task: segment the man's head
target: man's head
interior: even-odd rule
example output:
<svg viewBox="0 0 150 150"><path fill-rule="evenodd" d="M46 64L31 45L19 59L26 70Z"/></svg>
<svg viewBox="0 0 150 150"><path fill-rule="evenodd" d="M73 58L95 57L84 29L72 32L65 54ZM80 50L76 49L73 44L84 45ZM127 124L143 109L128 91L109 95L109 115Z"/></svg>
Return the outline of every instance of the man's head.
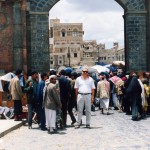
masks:
<svg viewBox="0 0 150 150"><path fill-rule="evenodd" d="M150 72L145 72L145 76L148 78L150 78Z"/></svg>
<svg viewBox="0 0 150 150"><path fill-rule="evenodd" d="M84 77L88 76L88 68L83 68L82 71L82 76L86 76Z"/></svg>
<svg viewBox="0 0 150 150"><path fill-rule="evenodd" d="M44 80L44 81L48 79L48 74L46 73L42 73L41 75L41 79Z"/></svg>
<svg viewBox="0 0 150 150"><path fill-rule="evenodd" d="M32 71L31 74L32 79L34 80L38 79L38 72L34 71Z"/></svg>
<svg viewBox="0 0 150 150"><path fill-rule="evenodd" d="M50 75L56 75L56 70L50 70Z"/></svg>
<svg viewBox="0 0 150 150"><path fill-rule="evenodd" d="M50 78L49 79L50 83L51 83L55 84L56 82L57 76L56 75L52 75L48 77Z"/></svg>
<svg viewBox="0 0 150 150"><path fill-rule="evenodd" d="M22 70L21 69L17 69L15 73L18 77L19 76L22 74Z"/></svg>
<svg viewBox="0 0 150 150"><path fill-rule="evenodd" d="M76 79L78 76L79 75L75 72L72 72L71 75L71 79Z"/></svg>
<svg viewBox="0 0 150 150"><path fill-rule="evenodd" d="M64 75L66 75L66 71L64 69L60 71L60 75L66 76Z"/></svg>
<svg viewBox="0 0 150 150"><path fill-rule="evenodd" d="M106 77L105 73L103 72L101 72L100 75L100 79L104 80Z"/></svg>

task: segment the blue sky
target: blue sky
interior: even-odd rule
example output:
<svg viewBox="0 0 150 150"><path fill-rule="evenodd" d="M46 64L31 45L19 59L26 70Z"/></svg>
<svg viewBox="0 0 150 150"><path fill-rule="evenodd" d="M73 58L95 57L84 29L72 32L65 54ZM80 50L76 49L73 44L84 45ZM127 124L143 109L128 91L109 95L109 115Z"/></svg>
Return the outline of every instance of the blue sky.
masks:
<svg viewBox="0 0 150 150"><path fill-rule="evenodd" d="M106 48L110 48L113 46L113 42L119 42L120 47L124 46L124 24L123 17L124 11L120 5L114 0L60 0L50 11L50 19L54 19L56 18L60 19L61 24L62 23L83 23L84 36L83 39L86 40L96 40L98 44L101 43L105 43L106 47Z"/></svg>

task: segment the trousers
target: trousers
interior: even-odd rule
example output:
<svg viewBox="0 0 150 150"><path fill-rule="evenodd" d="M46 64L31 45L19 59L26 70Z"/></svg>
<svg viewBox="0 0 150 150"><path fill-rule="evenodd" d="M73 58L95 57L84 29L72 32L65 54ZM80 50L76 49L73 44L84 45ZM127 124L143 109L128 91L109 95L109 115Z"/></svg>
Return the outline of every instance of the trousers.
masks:
<svg viewBox="0 0 150 150"><path fill-rule="evenodd" d="M78 116L78 122L79 126L81 123L83 111L83 110L85 106L86 114L85 112L86 116L86 125L90 125L91 115L91 94L85 95L78 94L77 101Z"/></svg>

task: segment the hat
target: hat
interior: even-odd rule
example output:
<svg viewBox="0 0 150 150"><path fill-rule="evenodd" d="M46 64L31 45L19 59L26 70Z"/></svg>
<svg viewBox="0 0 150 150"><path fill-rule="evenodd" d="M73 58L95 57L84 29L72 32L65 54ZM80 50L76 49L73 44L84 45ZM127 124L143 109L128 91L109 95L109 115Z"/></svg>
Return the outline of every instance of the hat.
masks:
<svg viewBox="0 0 150 150"><path fill-rule="evenodd" d="M56 79L58 77L55 75L51 75L50 77L49 75L49 80L53 79L52 78Z"/></svg>
<svg viewBox="0 0 150 150"><path fill-rule="evenodd" d="M22 70L21 69L17 69L15 73L16 75L20 75L22 72Z"/></svg>
<svg viewBox="0 0 150 150"><path fill-rule="evenodd" d="M102 72L98 75L101 76L99 75L104 76L104 74L107 80L109 78L109 74L106 72Z"/></svg>

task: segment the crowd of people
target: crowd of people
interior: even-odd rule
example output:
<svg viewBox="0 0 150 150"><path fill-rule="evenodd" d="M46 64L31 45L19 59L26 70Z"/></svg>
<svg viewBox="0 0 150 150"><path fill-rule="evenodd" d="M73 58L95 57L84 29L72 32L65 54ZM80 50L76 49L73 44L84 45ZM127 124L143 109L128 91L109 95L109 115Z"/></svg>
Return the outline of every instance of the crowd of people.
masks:
<svg viewBox="0 0 150 150"><path fill-rule="evenodd" d="M67 111L71 119L71 125L77 129L81 127L82 121L82 116L85 112L86 118L86 128L91 128L91 106L96 105L100 110L101 114L105 114L110 115L109 111L111 107L112 108L117 111L126 113L126 115L132 115L131 119L134 121L138 121L145 118L146 116L150 115L150 73L137 72L139 73L132 72L128 75L122 73L118 71L107 73L109 72L101 72L98 79L94 79L90 76L88 72L88 68L83 68L80 75L73 71L61 70L58 74L54 69L48 73L41 73L41 78L40 82L38 72L35 71L31 72L29 77L25 81L22 77L22 70L17 70L15 77L11 79L10 84L10 91L12 98L14 102L14 119L17 121L21 119L22 109L22 104L21 100L24 92L27 96L28 118L28 128L32 130L32 124L33 112L36 112L37 116L37 122L39 126L43 131L47 130L49 134L57 133L57 129L63 129L67 127ZM78 113L76 118L73 109Z"/></svg>

